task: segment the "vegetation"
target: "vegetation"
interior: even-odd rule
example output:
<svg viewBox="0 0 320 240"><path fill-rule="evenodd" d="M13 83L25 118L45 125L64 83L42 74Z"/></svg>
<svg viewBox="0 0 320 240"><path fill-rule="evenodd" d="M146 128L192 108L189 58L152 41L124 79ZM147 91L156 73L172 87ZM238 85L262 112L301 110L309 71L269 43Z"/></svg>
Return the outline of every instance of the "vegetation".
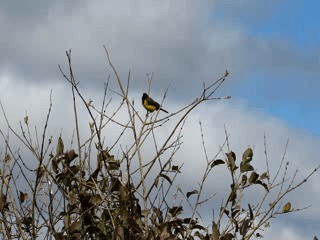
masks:
<svg viewBox="0 0 320 240"><path fill-rule="evenodd" d="M217 92L228 76L227 70L222 77L208 85L204 84L199 96L184 107L175 112L160 118L157 111L146 115L137 111L134 102L130 100L130 72L126 82L122 81L110 58L108 51L104 48L119 89L109 90L109 78L105 85L103 101L99 110L80 93L73 71L71 59L71 51L67 52L69 70L68 74L59 68L66 81L71 85L75 120L74 148L66 149L62 136L47 136L47 130L50 125L51 101L43 130L39 138L37 125L34 134L27 115L19 130L13 129L1 105L10 133L0 130L3 140L0 198L0 234L2 239L132 239L195 239L222 240L263 238L263 233L270 225L270 220L280 215L302 210L294 207L285 197L288 193L300 187L312 176L319 166L314 169L303 181L295 183L296 175L288 176L288 164L284 155L277 172L270 172L266 150L266 170L262 172L255 171L253 150L249 148L237 154L230 150L227 131L220 151L214 156L208 156L205 144L201 122L199 126L202 138L203 150L195 148L195 151L204 151L206 166L198 188L185 192L175 184L176 177L184 176L183 165L176 165L176 155L182 144L182 137L187 117L203 102L231 98L229 97L216 97ZM219 209L212 209L212 223L205 222L198 210L203 204L215 201L212 197L204 198L203 193L208 176L217 168L226 168L229 173L230 187L226 196ZM81 135L78 111L80 103L85 106L91 119L89 124L91 135L87 140ZM265 192L257 204L243 201L243 198L251 187L259 187ZM122 129L115 142L110 143L102 131L108 126ZM32 155L30 159L20 155L21 146L12 146L9 141L12 135L18 138L21 144L25 146ZM109 111L110 103L107 96L110 92L120 99L120 103L115 112ZM167 125L169 119L173 127L163 139L159 140L156 133ZM127 118L118 118L119 112L125 110ZM148 76L150 93L152 76ZM167 97L165 92L163 100Z"/></svg>

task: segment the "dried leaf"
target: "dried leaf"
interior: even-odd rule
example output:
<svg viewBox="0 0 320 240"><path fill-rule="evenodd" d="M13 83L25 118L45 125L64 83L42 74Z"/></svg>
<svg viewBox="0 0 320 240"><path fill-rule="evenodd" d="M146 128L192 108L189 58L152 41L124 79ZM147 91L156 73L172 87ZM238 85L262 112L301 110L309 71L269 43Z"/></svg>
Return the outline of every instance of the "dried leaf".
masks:
<svg viewBox="0 0 320 240"><path fill-rule="evenodd" d="M240 229L240 234L243 236L246 234L250 227L250 224L251 220L249 219L245 219L242 223Z"/></svg>
<svg viewBox="0 0 320 240"><path fill-rule="evenodd" d="M256 233L256 237L259 238L263 238L263 235L259 234L261 233Z"/></svg>
<svg viewBox="0 0 320 240"><path fill-rule="evenodd" d="M157 177L154 182L155 187L158 187L159 177Z"/></svg>
<svg viewBox="0 0 320 240"><path fill-rule="evenodd" d="M222 159L218 159L216 160L211 164L211 168L213 168L213 167L221 164L225 164L225 163Z"/></svg>
<svg viewBox="0 0 320 240"><path fill-rule="evenodd" d="M230 153L226 153L226 155L229 161L230 160L233 159L231 160L236 161L236 156L234 152L232 151L228 152Z"/></svg>
<svg viewBox="0 0 320 240"><path fill-rule="evenodd" d="M186 196L187 194L187 197L188 199L191 195L195 194L199 194L199 191L197 190L192 190L194 191L187 192Z"/></svg>
<svg viewBox="0 0 320 240"><path fill-rule="evenodd" d="M92 133L94 130L94 124L95 126L94 122L89 122L89 127Z"/></svg>
<svg viewBox="0 0 320 240"><path fill-rule="evenodd" d="M74 240L82 240L81 233L74 233L71 235L71 239Z"/></svg>
<svg viewBox="0 0 320 240"><path fill-rule="evenodd" d="M261 180L265 179L269 179L269 176L267 172L265 172L261 174L260 177Z"/></svg>
<svg viewBox="0 0 320 240"><path fill-rule="evenodd" d="M52 161L52 169L56 175L58 172L59 172L57 160L55 157Z"/></svg>
<svg viewBox="0 0 320 240"><path fill-rule="evenodd" d="M182 206L175 206L171 208L168 209L170 210L168 210L170 214L174 217L180 214L181 212L182 214L183 208Z"/></svg>
<svg viewBox="0 0 320 240"><path fill-rule="evenodd" d="M32 225L32 219L33 221L32 217L24 217L21 219L20 220L21 223L27 225L25 226L30 227L31 223Z"/></svg>
<svg viewBox="0 0 320 240"><path fill-rule="evenodd" d="M181 173L179 169L179 166L175 165L172 166L172 171L176 171L180 173Z"/></svg>
<svg viewBox="0 0 320 240"><path fill-rule="evenodd" d="M253 220L254 217L252 209L250 205L251 204L248 204L250 216L250 220Z"/></svg>
<svg viewBox="0 0 320 240"><path fill-rule="evenodd" d="M195 229L204 230L202 231L206 230L206 228L198 224L196 224L192 226L191 229Z"/></svg>
<svg viewBox="0 0 320 240"><path fill-rule="evenodd" d="M242 175L242 177L241 184L244 185L247 183L247 176L246 175Z"/></svg>
<svg viewBox="0 0 320 240"><path fill-rule="evenodd" d="M37 170L38 177L41 178L45 172L45 170L44 166L39 166L39 168Z"/></svg>
<svg viewBox="0 0 320 240"><path fill-rule="evenodd" d="M228 233L226 234L222 236L221 236L219 240L233 240L234 239L234 235L232 233Z"/></svg>
<svg viewBox="0 0 320 240"><path fill-rule="evenodd" d="M19 191L19 197L20 203L22 203L29 198L28 193L25 193L21 191Z"/></svg>
<svg viewBox="0 0 320 240"><path fill-rule="evenodd" d="M231 203L234 204L237 197L237 195L236 191L232 191L229 198L229 202L233 202Z"/></svg>
<svg viewBox="0 0 320 240"><path fill-rule="evenodd" d="M25 116L24 119L25 124L28 125L28 116Z"/></svg>
<svg viewBox="0 0 320 240"><path fill-rule="evenodd" d="M162 174L158 175L166 179L170 184L171 185L172 184L172 180L171 180L169 176L168 178L168 176L164 174Z"/></svg>
<svg viewBox="0 0 320 240"><path fill-rule="evenodd" d="M0 193L0 211L2 211L6 208L7 202L7 196L2 193Z"/></svg>
<svg viewBox="0 0 320 240"><path fill-rule="evenodd" d="M9 162L11 160L11 156L8 154L7 153L4 159L5 163Z"/></svg>
<svg viewBox="0 0 320 240"><path fill-rule="evenodd" d="M161 210L159 208L153 207L153 211L156 215L158 219L158 221L161 225L163 222L163 214Z"/></svg>
<svg viewBox="0 0 320 240"><path fill-rule="evenodd" d="M235 218L236 215L238 215L236 214L240 212L240 209L235 209L233 210L232 211L232 215L231 213L232 218Z"/></svg>
<svg viewBox="0 0 320 240"><path fill-rule="evenodd" d="M258 180L254 183L259 184L264 187L267 192L269 192L268 185L267 184L262 182L261 180Z"/></svg>
<svg viewBox="0 0 320 240"><path fill-rule="evenodd" d="M236 157L235 153L231 151L232 152L226 153L227 159L227 163L228 167L231 171L235 171L238 168L235 163L236 159Z"/></svg>
<svg viewBox="0 0 320 240"><path fill-rule="evenodd" d="M188 224L190 224L195 225L197 222L198 221L192 218L184 218L183 221L183 223Z"/></svg>
<svg viewBox="0 0 320 240"><path fill-rule="evenodd" d="M199 231L196 231L193 236L196 237L198 237L200 239L204 239L203 233L202 235Z"/></svg>

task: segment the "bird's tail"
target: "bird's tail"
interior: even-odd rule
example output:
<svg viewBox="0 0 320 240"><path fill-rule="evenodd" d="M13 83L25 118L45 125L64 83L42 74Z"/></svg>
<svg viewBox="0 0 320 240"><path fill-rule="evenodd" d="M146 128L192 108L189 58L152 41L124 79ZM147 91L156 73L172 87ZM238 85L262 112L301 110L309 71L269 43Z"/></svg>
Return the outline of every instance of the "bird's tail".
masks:
<svg viewBox="0 0 320 240"><path fill-rule="evenodd" d="M165 110L161 108L159 109L162 110L164 112L168 114L168 111Z"/></svg>

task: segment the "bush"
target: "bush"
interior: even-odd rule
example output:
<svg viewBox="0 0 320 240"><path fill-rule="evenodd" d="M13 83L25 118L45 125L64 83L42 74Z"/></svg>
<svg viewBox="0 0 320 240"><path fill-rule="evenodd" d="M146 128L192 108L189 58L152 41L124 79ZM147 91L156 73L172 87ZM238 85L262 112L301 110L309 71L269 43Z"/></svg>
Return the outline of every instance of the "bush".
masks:
<svg viewBox="0 0 320 240"><path fill-rule="evenodd" d="M261 232L270 226L269 221L279 215L301 210L293 207L291 203L283 199L287 194L299 187L310 178L319 166L302 181L294 185L296 175L288 176L288 164L283 157L278 170L274 175L267 167L266 172L257 172L254 167L253 150L248 148L239 157L232 151L228 151L223 158L208 157L203 138L202 142L206 158L206 166L198 188L185 193L178 187L175 194L183 197L190 209L184 209L183 203L168 204L176 177L184 172L182 166L175 165L175 156L181 145L181 139L186 118L203 102L231 98L229 97L215 97L218 90L228 77L227 70L223 76L209 85L203 84L203 90L198 97L181 109L162 118L157 113L139 114L129 96L130 73L125 87L110 59L108 51L104 47L108 62L113 71L120 91L117 95L122 100L114 114L107 111L108 104L106 101L109 81L105 84L104 99L100 110L82 96L74 77L71 59L71 51L66 52L69 65L69 76L59 67L62 74L72 88L75 119L76 145L75 149L65 149L62 137L57 137L56 148L52 138L46 135L50 117L52 104L50 103L41 141L33 140L27 115L19 133L11 126L3 110L10 133L16 136L20 141L33 155L34 161L24 162L18 152L8 143L9 136L1 132L5 145L2 159L0 205L1 218L0 232L3 239L67 239L204 239L212 240L250 239L254 236L262 239ZM212 198L203 199L202 195L207 178L213 169L225 167L230 175L230 187L229 192L209 227L201 219L197 208ZM76 96L80 97L91 119L90 125L91 137L80 142L78 107L80 103L76 102ZM262 187L264 193L258 204L243 203L243 197L248 189L254 186ZM109 125L122 128L121 133L114 143L108 146L104 144L102 130ZM174 122L173 128L161 143L155 138L154 130L163 128L169 119ZM132 135L129 142L124 148L114 149L128 131ZM152 157L144 155L143 146L152 143L155 153ZM128 118L119 120L117 115L122 108L126 110ZM22 182L29 191L20 191ZM224 144L229 146L227 130ZM96 164L92 164L91 157L96 156ZM266 199L273 196L273 201L268 204ZM152 77L147 76L151 87ZM113 152L121 152L117 158ZM201 121L199 128L203 136ZM36 171L30 167L35 164ZM167 97L165 92L163 100Z"/></svg>

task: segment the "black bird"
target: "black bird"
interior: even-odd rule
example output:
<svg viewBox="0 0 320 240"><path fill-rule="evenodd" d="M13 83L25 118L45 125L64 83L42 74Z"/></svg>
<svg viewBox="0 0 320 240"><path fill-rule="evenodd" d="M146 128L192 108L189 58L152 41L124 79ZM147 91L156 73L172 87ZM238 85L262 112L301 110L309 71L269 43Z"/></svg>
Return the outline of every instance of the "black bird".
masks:
<svg viewBox="0 0 320 240"><path fill-rule="evenodd" d="M144 107L148 112L152 112L156 110L161 110L167 113L169 112L165 110L160 107L160 104L155 101L145 93L143 93L142 99L142 103Z"/></svg>

